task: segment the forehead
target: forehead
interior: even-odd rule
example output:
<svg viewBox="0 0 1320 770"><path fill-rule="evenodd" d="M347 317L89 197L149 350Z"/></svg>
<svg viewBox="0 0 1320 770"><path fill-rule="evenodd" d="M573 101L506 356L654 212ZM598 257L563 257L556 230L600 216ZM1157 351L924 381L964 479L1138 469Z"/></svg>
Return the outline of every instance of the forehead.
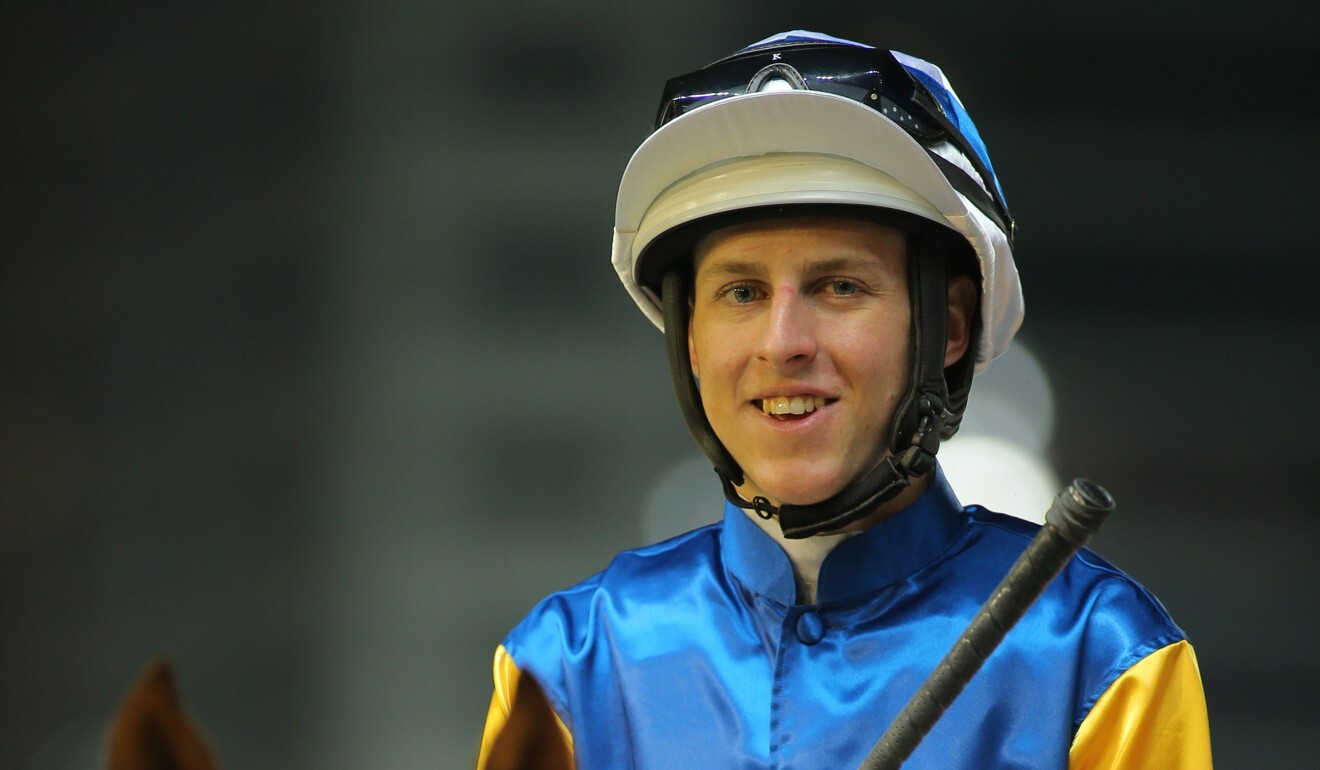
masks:
<svg viewBox="0 0 1320 770"><path fill-rule="evenodd" d="M787 264L809 269L818 264L844 261L860 265L870 263L882 269L903 270L906 264L906 234L901 229L857 218L830 216L804 216L748 221L721 227L703 236L694 247L694 264L697 272L720 270L735 262L743 269Z"/></svg>

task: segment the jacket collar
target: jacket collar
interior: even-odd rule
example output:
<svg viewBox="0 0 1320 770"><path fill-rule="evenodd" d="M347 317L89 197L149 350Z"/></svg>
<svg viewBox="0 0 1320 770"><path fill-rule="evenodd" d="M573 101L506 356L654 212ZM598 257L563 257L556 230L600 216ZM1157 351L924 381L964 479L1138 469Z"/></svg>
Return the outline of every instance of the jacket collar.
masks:
<svg viewBox="0 0 1320 770"><path fill-rule="evenodd" d="M932 562L951 547L967 522L967 517L938 465L929 488L906 508L855 536L842 540L825 558L820 570L817 587L818 603L825 604L872 592L901 581ZM791 563L781 547L739 508L726 502L721 536L726 567L737 580L751 590L781 604L790 605L796 602L796 587Z"/></svg>

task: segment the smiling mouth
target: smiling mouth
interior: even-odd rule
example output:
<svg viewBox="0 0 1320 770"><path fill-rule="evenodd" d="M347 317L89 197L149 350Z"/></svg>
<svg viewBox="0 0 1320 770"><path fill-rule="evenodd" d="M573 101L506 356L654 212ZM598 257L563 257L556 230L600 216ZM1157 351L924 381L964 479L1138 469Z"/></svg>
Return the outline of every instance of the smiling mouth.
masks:
<svg viewBox="0 0 1320 770"><path fill-rule="evenodd" d="M823 397L811 395L797 395L793 396L777 396L761 399L761 407L764 414L777 417L798 416L813 412L826 404L827 400Z"/></svg>

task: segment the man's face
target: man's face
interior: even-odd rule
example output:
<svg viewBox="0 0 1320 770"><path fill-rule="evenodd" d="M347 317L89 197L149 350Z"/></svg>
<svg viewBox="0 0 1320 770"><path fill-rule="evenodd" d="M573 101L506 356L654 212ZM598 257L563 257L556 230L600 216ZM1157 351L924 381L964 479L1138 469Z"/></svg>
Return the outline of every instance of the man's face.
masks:
<svg viewBox="0 0 1320 770"><path fill-rule="evenodd" d="M907 383L910 323L905 238L900 230L864 221L831 217L805 217L735 225L710 234L697 245L689 348L705 411L715 433L746 473L743 497L763 495L776 504L809 504L824 500L876 465L886 453L890 419Z"/></svg>

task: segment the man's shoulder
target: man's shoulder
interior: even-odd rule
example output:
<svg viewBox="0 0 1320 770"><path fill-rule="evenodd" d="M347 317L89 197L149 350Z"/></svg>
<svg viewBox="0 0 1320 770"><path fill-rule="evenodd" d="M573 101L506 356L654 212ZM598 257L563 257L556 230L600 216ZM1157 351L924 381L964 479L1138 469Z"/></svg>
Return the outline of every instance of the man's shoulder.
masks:
<svg viewBox="0 0 1320 770"><path fill-rule="evenodd" d="M617 554L606 568L596 575L601 586L622 588L654 581L663 581L685 576L690 570L713 566L719 559L722 522L717 522L650 545L623 551Z"/></svg>
<svg viewBox="0 0 1320 770"><path fill-rule="evenodd" d="M622 551L602 570L567 588L553 592L538 602L506 639L505 645L524 646L535 640L541 646L553 638L570 647L583 641L600 618L602 605L607 609L624 603L634 606L670 601L676 592L692 584L693 580L719 569L720 530L723 524L715 523L648 546Z"/></svg>
<svg viewBox="0 0 1320 770"><path fill-rule="evenodd" d="M1026 618L1027 624L1050 628L1076 652L1081 666L1089 672L1085 680L1094 683L1094 689L1086 695L1088 704L1124 671L1153 652L1186 639L1185 634L1155 595L1136 579L1088 548L1081 548L1055 578ZM983 540L994 542L994 547L1012 552L1014 558L1041 527L1037 524L977 508L970 508L973 526L982 528Z"/></svg>
<svg viewBox="0 0 1320 770"><path fill-rule="evenodd" d="M1058 657L1052 666L1069 674L1077 689L1073 696L1074 728L1085 716L1096 701L1122 674L1155 652L1185 640L1186 635L1151 591L1131 576L1090 549L1082 547L1065 566L1023 618L1020 629L1009 636L1035 657L1052 650ZM1010 564L1040 528L1038 524L973 507L968 509L972 527L977 530L972 551L979 548ZM1002 563L996 569L1008 569Z"/></svg>
<svg viewBox="0 0 1320 770"><path fill-rule="evenodd" d="M1080 548L1051 585L1051 590L1060 598L1066 598L1081 611L1091 613L1102 612L1109 617L1128 617L1132 620L1164 631L1170 628L1176 629L1170 616L1156 597L1140 582L1089 548ZM1041 528L1040 524L987 510L977 505L967 509L974 527L981 529L983 538L1014 559Z"/></svg>

